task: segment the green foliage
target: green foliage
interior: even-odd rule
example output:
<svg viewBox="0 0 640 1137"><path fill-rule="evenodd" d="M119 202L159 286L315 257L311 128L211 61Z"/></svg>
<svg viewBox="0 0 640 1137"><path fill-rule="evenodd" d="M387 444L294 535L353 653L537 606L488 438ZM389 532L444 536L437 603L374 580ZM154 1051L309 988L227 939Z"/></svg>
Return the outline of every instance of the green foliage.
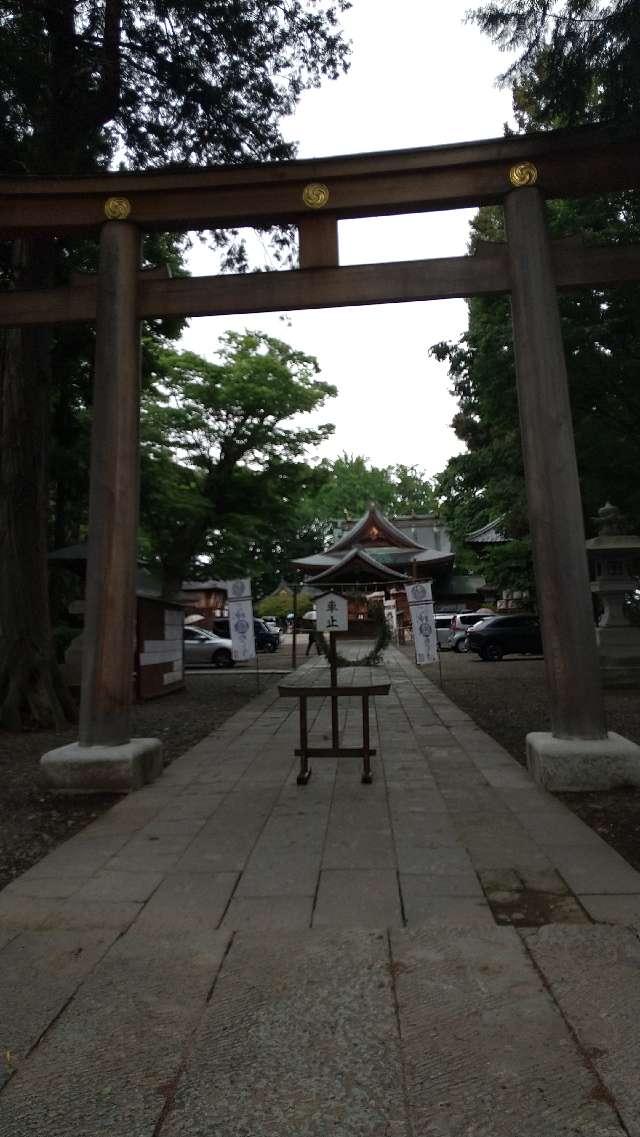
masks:
<svg viewBox="0 0 640 1137"><path fill-rule="evenodd" d="M487 580L501 590L506 589L521 591L527 591L534 597L535 587L531 546L529 538L519 540L513 540L501 545L496 545L487 549L482 558L482 568Z"/></svg>
<svg viewBox="0 0 640 1137"><path fill-rule="evenodd" d="M289 589L283 589L276 594L266 597L255 606L256 613L261 616L287 617L294 609L293 592ZM302 616L307 611L313 607L313 598L307 593L303 591L297 595L297 610L298 616Z"/></svg>
<svg viewBox="0 0 640 1137"><path fill-rule="evenodd" d="M478 7L472 17L500 46L518 51L516 60L502 79L513 84L515 116L522 130L545 129L607 119L636 124L640 121L640 30L637 3L604 4L581 0L551 3L544 1L503 0ZM476 298L469 303L469 329L459 342L435 345L432 352L447 362L460 408L453 425L468 451L452 459L436 482L444 517L458 546L466 532L498 516L503 530L517 540L514 544L488 554L481 567L493 581L513 588L526 587L528 529L519 430L509 303L506 299ZM606 499L615 501L637 526L640 520L640 486L635 475L640 414L637 369L640 352L640 287L628 286L560 295L560 306L583 502L587 523ZM550 201L547 206L550 228L555 238L580 234L587 243L622 244L640 240L640 194L618 193L602 197L573 201ZM503 240L502 211L493 207L480 210L472 226L471 249L484 240Z"/></svg>
<svg viewBox="0 0 640 1137"><path fill-rule="evenodd" d="M377 625L376 639L371 650L363 656L356 658L343 657L336 649L336 664L338 668L355 667L369 667L378 666L382 661L382 653L391 641L391 632L382 607L377 604L374 617ZM330 648L325 635L321 632L315 632L316 640L326 658L330 661Z"/></svg>
<svg viewBox="0 0 640 1137"><path fill-rule="evenodd" d="M515 110L519 126L524 129L537 125L572 126L595 121L612 121L637 124L640 119L640 25L637 0L556 0L492 0L475 9L470 16L504 51L516 51L516 59L501 77L501 82L513 88Z"/></svg>
<svg viewBox="0 0 640 1137"><path fill-rule="evenodd" d="M432 486L424 473L417 466L395 465L384 467L371 466L364 456L344 453L333 461L323 463L328 478L311 504L316 517L327 522L346 517L356 517L364 512L373 500L384 512L394 515L433 512L436 504Z"/></svg>
<svg viewBox="0 0 640 1137"><path fill-rule="evenodd" d="M233 4L212 0L83 0L73 3L28 3L18 0L0 2L0 161L4 172L79 172L108 161L118 147L137 167L178 163L242 162L291 157L295 148L282 140L279 119L291 113L302 91L346 70L348 50L338 24L340 13L350 5L343 0L234 0Z"/></svg>
<svg viewBox="0 0 640 1137"><path fill-rule="evenodd" d="M268 591L287 567L274 564L274 555L297 524L297 501L315 490L324 477L305 462L307 449L320 443L334 431L329 423L312 428L294 427L292 418L315 411L336 389L317 378L318 366L316 360L263 333L225 334L215 363L192 354L161 348L156 351L151 388L143 399L141 520L148 548L154 552L170 592L186 573L198 574L198 559L205 557L208 563L199 570L225 577L249 573L255 578L258 591ZM266 571L277 579L261 580Z"/></svg>

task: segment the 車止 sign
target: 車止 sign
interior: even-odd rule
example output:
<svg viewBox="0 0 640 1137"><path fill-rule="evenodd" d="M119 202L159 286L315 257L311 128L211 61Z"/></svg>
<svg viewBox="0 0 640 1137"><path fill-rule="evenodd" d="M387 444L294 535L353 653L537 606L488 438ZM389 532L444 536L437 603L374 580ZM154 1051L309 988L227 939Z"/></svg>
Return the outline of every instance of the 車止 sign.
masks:
<svg viewBox="0 0 640 1137"><path fill-rule="evenodd" d="M330 592L316 598L315 605L317 618L316 623L316 630L324 632L348 631L348 603L346 598L338 594Z"/></svg>

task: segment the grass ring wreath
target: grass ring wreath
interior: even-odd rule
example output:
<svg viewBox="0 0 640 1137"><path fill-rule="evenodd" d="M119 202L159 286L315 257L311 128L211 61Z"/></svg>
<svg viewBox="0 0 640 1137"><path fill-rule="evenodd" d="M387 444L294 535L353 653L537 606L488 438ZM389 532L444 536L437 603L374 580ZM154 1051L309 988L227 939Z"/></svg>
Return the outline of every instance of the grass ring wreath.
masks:
<svg viewBox="0 0 640 1137"><path fill-rule="evenodd" d="M377 622L379 626L375 643L371 650L365 655L356 659L345 658L336 651L336 664L338 668L347 667L361 667L378 666L382 661L382 653L391 641L391 632L386 620L383 615ZM331 663L329 645L323 632L316 632L316 641L327 660Z"/></svg>

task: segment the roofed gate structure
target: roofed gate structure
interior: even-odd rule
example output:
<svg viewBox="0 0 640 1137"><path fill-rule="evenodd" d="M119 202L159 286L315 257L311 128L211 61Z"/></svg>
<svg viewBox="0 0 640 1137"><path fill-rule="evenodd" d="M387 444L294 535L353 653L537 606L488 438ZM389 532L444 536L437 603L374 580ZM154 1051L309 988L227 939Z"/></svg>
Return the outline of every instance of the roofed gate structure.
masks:
<svg viewBox="0 0 640 1137"><path fill-rule="evenodd" d="M307 574L306 585L321 587L341 583L356 583L393 586L410 579L426 576L441 576L452 570L454 555L446 538L446 550L421 543L385 516L373 503L359 520L327 549L292 562L293 566ZM413 518L414 522L431 518Z"/></svg>
<svg viewBox="0 0 640 1137"><path fill-rule="evenodd" d="M305 587L326 587L344 584L361 586L361 591L383 591L389 596L395 594L398 610L408 609L402 584L407 580L431 579L436 606L442 610L457 610L462 607L475 608L484 601L484 578L477 575L453 574L455 555L446 529L430 514L389 518L373 503L355 523L345 522L345 529L329 548L293 561L292 566L305 574ZM351 601L350 615L355 616L356 603Z"/></svg>

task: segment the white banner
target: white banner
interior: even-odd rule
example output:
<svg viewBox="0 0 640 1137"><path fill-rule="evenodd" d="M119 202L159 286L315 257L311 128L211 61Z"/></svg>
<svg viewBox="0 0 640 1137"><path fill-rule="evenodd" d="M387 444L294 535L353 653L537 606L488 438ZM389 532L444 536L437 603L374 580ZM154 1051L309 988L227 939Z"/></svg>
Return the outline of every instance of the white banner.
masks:
<svg viewBox="0 0 640 1137"><path fill-rule="evenodd" d="M256 655L250 578L227 581L229 622L232 645L232 656L235 661L243 661L255 658Z"/></svg>
<svg viewBox="0 0 640 1137"><path fill-rule="evenodd" d="M384 607L384 615L393 639L396 640L398 631L397 608L395 599L386 599L383 601Z"/></svg>
<svg viewBox="0 0 640 1137"><path fill-rule="evenodd" d="M416 663L420 665L437 662L437 638L431 584L427 583L416 583L405 587L410 610L416 658Z"/></svg>

